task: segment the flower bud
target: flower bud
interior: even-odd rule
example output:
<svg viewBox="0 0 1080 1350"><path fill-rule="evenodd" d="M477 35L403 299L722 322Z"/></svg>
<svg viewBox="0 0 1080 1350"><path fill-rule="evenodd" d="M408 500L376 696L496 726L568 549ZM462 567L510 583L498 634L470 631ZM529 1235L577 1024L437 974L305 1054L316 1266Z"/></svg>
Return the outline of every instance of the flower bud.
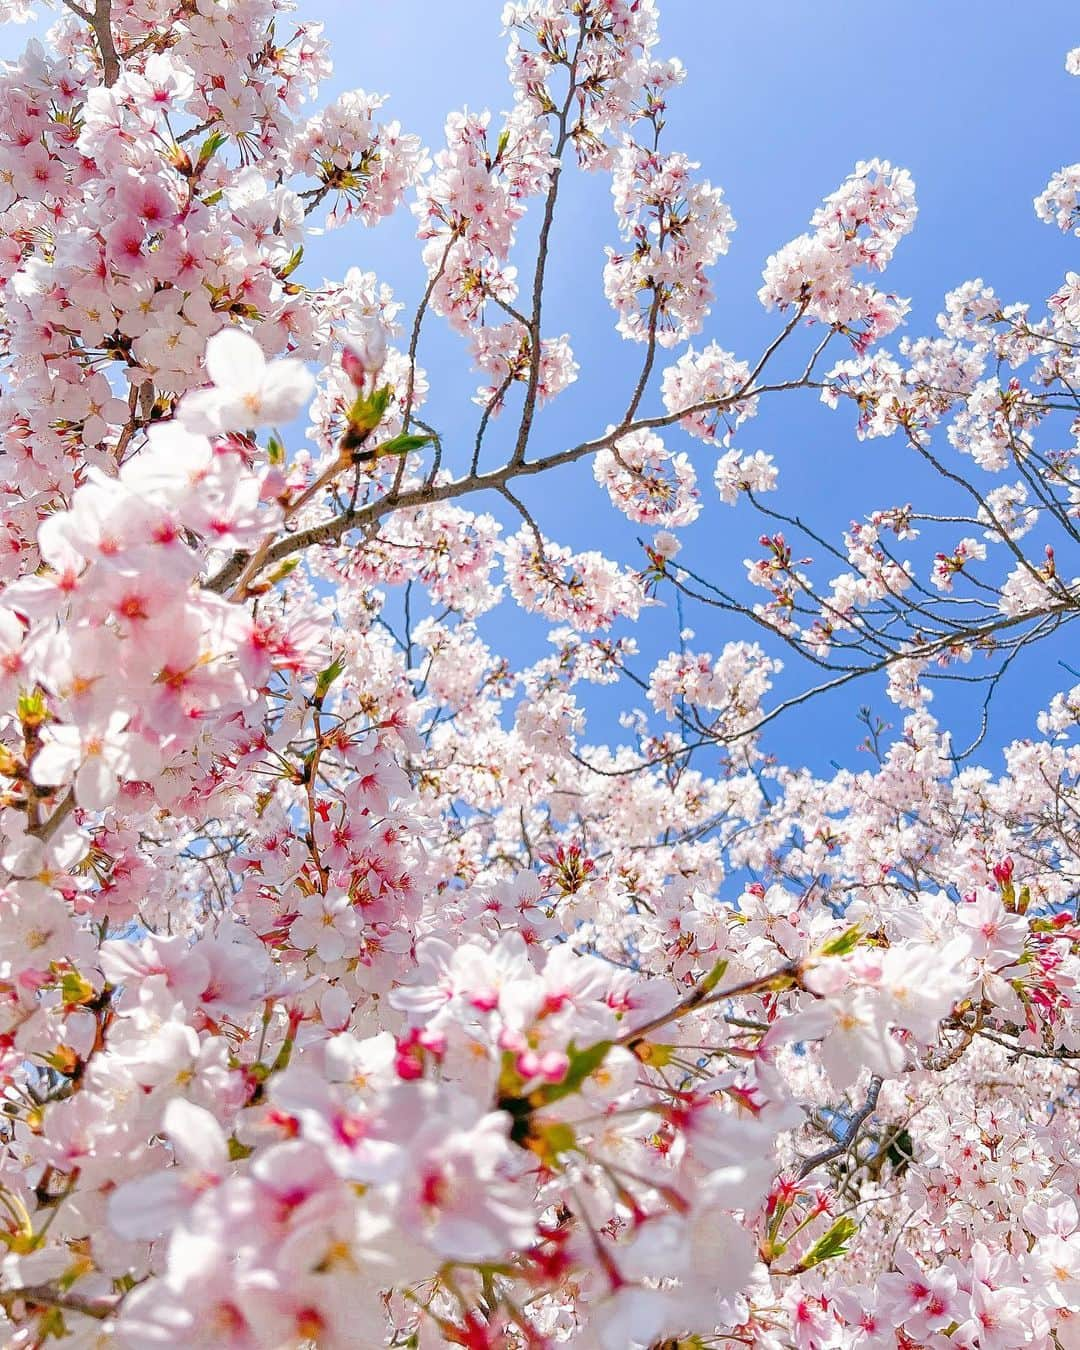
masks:
<svg viewBox="0 0 1080 1350"><path fill-rule="evenodd" d="M342 364L346 375L355 388L361 389L367 376L377 375L385 363L387 352L385 335L381 323L373 319L367 321L361 330L350 334L346 341L342 356Z"/></svg>

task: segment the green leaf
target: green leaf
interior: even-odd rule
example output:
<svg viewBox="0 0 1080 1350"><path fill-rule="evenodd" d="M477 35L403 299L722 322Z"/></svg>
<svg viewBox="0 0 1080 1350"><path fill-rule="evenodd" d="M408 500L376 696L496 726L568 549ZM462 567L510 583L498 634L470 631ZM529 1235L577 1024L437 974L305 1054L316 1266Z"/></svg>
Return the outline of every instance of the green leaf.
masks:
<svg viewBox="0 0 1080 1350"><path fill-rule="evenodd" d="M319 703L323 701L333 684L343 673L345 666L343 657L339 656L318 675L316 682L314 700Z"/></svg>
<svg viewBox="0 0 1080 1350"><path fill-rule="evenodd" d="M858 1228L856 1221L849 1217L843 1217L836 1220L832 1226L814 1244L798 1263L797 1270L803 1272L819 1264L842 1255L847 1251L847 1244Z"/></svg>
<svg viewBox="0 0 1080 1350"><path fill-rule="evenodd" d="M297 567L301 560L299 556L283 560L273 571L266 575L265 580L268 585L273 585L289 576Z"/></svg>
<svg viewBox="0 0 1080 1350"><path fill-rule="evenodd" d="M39 726L47 719L48 713L47 706L44 695L40 689L32 691L19 693L17 700L17 714L22 725L27 728L33 728Z"/></svg>
<svg viewBox="0 0 1080 1350"><path fill-rule="evenodd" d="M357 434L369 432L379 425L382 421L393 395L392 385L385 385L376 389L369 395L358 394L349 413L350 430Z"/></svg>
<svg viewBox="0 0 1080 1350"><path fill-rule="evenodd" d="M662 1044L640 1040L634 1042L632 1046L633 1052L640 1062L654 1068L661 1068L667 1066L671 1061L674 1054L674 1046L667 1044Z"/></svg>
<svg viewBox="0 0 1080 1350"><path fill-rule="evenodd" d="M862 935L860 925L854 925L843 932L827 940L817 950L817 955L824 957L838 957L850 954L858 944Z"/></svg>
<svg viewBox="0 0 1080 1350"><path fill-rule="evenodd" d="M198 172L203 170L216 153L228 140L228 133L217 131L207 137L200 149L196 167Z"/></svg>
<svg viewBox="0 0 1080 1350"><path fill-rule="evenodd" d="M572 1044L568 1047L567 1054L570 1062L566 1076L560 1083L545 1085L532 1095L534 1101L538 1099L538 1105L547 1105L578 1091L584 1081L602 1064L613 1044L611 1040L605 1040L579 1051Z"/></svg>
<svg viewBox="0 0 1080 1350"><path fill-rule="evenodd" d="M65 1007L75 1007L89 1002L93 999L95 992L93 986L75 970L64 972L60 984L61 994Z"/></svg>
<svg viewBox="0 0 1080 1350"><path fill-rule="evenodd" d="M703 979L700 986L704 993L711 993L723 977L728 967L728 962L725 958L717 961L717 962Z"/></svg>
<svg viewBox="0 0 1080 1350"><path fill-rule="evenodd" d="M304 250L303 245L299 245L295 250L286 264L279 271L277 275L282 280L286 279L297 269L304 257Z"/></svg>
<svg viewBox="0 0 1080 1350"><path fill-rule="evenodd" d="M373 454L377 457L388 455L403 455L419 449L432 441L430 435L400 434L387 441L373 448Z"/></svg>

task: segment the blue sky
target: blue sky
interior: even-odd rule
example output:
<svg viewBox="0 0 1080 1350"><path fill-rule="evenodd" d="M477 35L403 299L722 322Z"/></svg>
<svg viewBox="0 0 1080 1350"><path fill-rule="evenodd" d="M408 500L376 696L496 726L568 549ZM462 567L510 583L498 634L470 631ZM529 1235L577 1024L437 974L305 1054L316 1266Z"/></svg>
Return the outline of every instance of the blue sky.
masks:
<svg viewBox="0 0 1080 1350"><path fill-rule="evenodd" d="M687 82L672 95L665 143L702 162L701 173L723 187L738 224L730 252L713 271L717 302L698 344L712 339L751 361L778 329L755 298L767 254L804 229L811 211L860 159L880 156L911 169L921 215L887 275L887 286L914 300L907 332L930 333L945 290L979 275L1007 301L1025 299L1038 308L1077 259L1076 243L1037 221L1030 203L1053 170L1080 157L1076 135L1080 82L1064 74L1064 54L1080 41L1077 6L1065 0L1020 7L1012 0L923 0L890 7L851 1L763 0L748 6L709 0L662 0L662 54L678 56L688 68ZM337 68L324 96L355 86L392 95L385 112L437 148L449 109L508 106L499 0L301 0L300 15L324 20ZM579 381L538 419L532 453L556 449L601 431L621 413L642 352L618 337L602 289L603 246L617 242L607 178L570 173L556 226L544 332L568 332L582 368ZM921 476L899 441L857 442L849 412L828 413L809 392L774 400L737 437L740 449L773 453L781 469L780 507L797 510L832 537L872 509L918 499ZM522 495L550 537L576 548L597 548L638 566L637 531L616 515L585 463L523 485ZM340 276L350 265L375 270L411 311L425 283L410 215L405 212L371 232L357 225L310 241L303 280ZM722 582L739 579L762 526L751 510L724 507L710 490L714 451L674 433L668 443L693 453L706 503L701 519L683 534L687 565ZM852 712L864 700L896 722L879 683L867 682L774 725L767 745L782 756L823 770L832 759L851 764L861 735ZM458 337L434 317L426 325L420 357L433 383L428 412L450 446L470 444L478 411L470 401L477 383ZM1030 732L1035 711L1068 676L1055 663L1068 652L1044 650L1017 663L997 706L992 743ZM483 624L494 645L520 660L545 651L544 627L506 605ZM699 648L717 649L728 639L751 636L737 619L686 610ZM672 608L650 612L638 636L647 655L669 650L680 625ZM629 696L590 701L596 735L618 736L614 718ZM938 696L937 709L964 722L966 698ZM27 29L0 32L4 55L21 47ZM498 423L486 446L490 465L503 448ZM503 502L476 502L508 519Z"/></svg>
<svg viewBox="0 0 1080 1350"><path fill-rule="evenodd" d="M913 301L907 332L932 332L944 292L979 275L1007 301L1030 300L1037 309L1076 261L1076 244L1037 220L1030 205L1052 171L1080 156L1076 135L1080 85L1063 71L1064 53L1080 40L1075 4L1045 0L1023 15L1010 0L931 0L890 7L838 0L826 5L777 0L746 7L713 0L663 0L661 53L678 56L688 68L687 82L672 95L665 142L701 161L703 174L723 187L738 223L730 252L713 271L717 300L703 335L751 360L778 329L756 300L762 263L771 251L805 228L810 212L859 160L878 156L909 168L916 182L921 217L887 274L887 285ZM366 5L336 0L303 9L324 19L336 60L335 85L391 92L390 112L436 147L447 109L508 106L498 0L437 4L422 0ZM582 368L580 380L539 419L533 453L566 445L603 429L621 410L641 353L617 337L602 290L603 245L616 242L607 180L572 173L557 222L545 332L569 331ZM836 537L849 521L879 507L916 500L927 479L898 440L857 442L848 411L828 412L810 392L775 399L736 438L740 448L774 453L782 473L776 501ZM560 542L635 560L634 530L609 509L586 464L526 483L521 493L547 533ZM868 680L773 725L766 746L821 770L831 761L858 763L855 709L864 700L895 723L901 715L884 699L881 682ZM683 533L687 565L719 580L739 579L762 526L752 511L725 507L710 494L712 451L675 434L669 442L693 453L707 506L697 524ZM424 281L402 220L373 232L343 231L312 247L308 258L330 276L355 263L373 268L412 304ZM1018 662L996 698L992 734L980 757L994 764L993 746L1033 730L1033 714L1068 677L1055 660L1068 652L1043 648ZM430 415L450 438L469 438L473 384L459 340L437 321L426 328L421 360L434 377ZM503 608L484 628L510 653L543 651L543 628ZM698 632L694 646L715 651L727 639L750 636L739 620L687 607L684 620ZM975 731L970 690L939 688L934 706L964 745ZM668 651L680 625L671 609L649 613L638 635L647 654ZM614 738L623 699L590 699L591 726ZM941 491L931 482L920 498L934 509ZM790 668L783 682L787 692L807 673Z"/></svg>

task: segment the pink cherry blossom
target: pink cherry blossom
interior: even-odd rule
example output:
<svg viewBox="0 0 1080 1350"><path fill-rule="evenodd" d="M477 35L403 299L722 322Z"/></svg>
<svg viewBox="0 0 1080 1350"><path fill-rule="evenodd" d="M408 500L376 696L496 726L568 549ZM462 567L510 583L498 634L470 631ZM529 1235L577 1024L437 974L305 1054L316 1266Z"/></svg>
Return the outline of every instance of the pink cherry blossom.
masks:
<svg viewBox="0 0 1080 1350"><path fill-rule="evenodd" d="M1080 934L1076 910L1080 687L1062 642L1078 608L1080 278L1052 263L1037 303L960 279L933 324L879 280L918 217L911 175L885 160L864 160L763 265L758 336L739 330L737 296L762 262L735 250L717 136L696 137L700 165L671 142L684 67L663 49L659 0L511 0L502 10L510 91L503 114L474 105L463 65L460 103L432 154L375 93L328 88L331 32L281 0L69 3L0 72L0 502L0 1320L5 1344L256 1349L461 1345L489 1350L732 1344L804 1350L1080 1348L1080 1232L1075 1110ZM329 279L324 230L378 227L414 240L423 284L398 298L375 269ZM608 363L574 286L590 267L629 346ZM1034 201L1037 217L1076 233L1080 175L1064 166ZM826 418L855 450L777 436L772 404ZM609 248L586 208L592 188L615 205ZM757 138L752 153L784 176L782 149ZM814 760L798 754L798 728L817 718ZM25 22L33 6L0 0L0 17ZM722 507L724 540L698 521ZM883 90L889 55L867 49Z"/></svg>

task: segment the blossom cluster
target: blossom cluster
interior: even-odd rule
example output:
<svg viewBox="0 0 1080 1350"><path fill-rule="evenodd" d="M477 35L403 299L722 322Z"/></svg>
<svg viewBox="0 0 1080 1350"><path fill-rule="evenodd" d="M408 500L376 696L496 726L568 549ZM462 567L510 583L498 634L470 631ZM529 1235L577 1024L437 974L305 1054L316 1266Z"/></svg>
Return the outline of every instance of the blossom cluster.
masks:
<svg viewBox="0 0 1080 1350"><path fill-rule="evenodd" d="M766 264L762 303L787 315L756 359L703 340L653 375L655 354L701 332L734 223L721 194L660 137L682 66L661 57L654 0L514 0L503 9L513 106L500 124L484 111L453 113L434 155L360 90L313 110L331 63L320 25L293 21L287 0L98 0L65 6L48 37L0 70L0 281L5 382L0 414L0 1328L5 1345L266 1350L456 1345L478 1350L670 1350L730 1341L765 1350L1071 1350L1080 1345L1080 1169L1076 1125L1080 685L1051 695L1032 732L980 766L929 712L935 675L960 680L976 654L999 660L982 711L1016 653L1074 618L1080 586L1068 563L1080 513L1080 283L1070 271L1038 314L971 280L947 296L936 334L880 348L907 306L858 277L883 269L916 218L911 178L885 162L863 163ZM629 397L571 448L532 436L543 405L589 373L588 349L542 327L561 181L576 168L610 177L622 242L596 280L644 356ZM733 443L769 397L807 390L940 472L942 500L879 505L833 538L771 504L785 456ZM902 719L895 729L863 708L863 767L818 772L777 761L768 736L777 717L859 677L879 677ZM421 242L419 302L411 315L373 271L305 284L312 228L376 226L410 199ZM642 562L554 541L522 498L524 481L585 460L584 486L652 535ZM476 437L464 450L443 430L445 375L419 363L428 312L448 321L482 373ZM703 514L703 469L737 522L761 512L743 577L699 578L676 537ZM1073 229L1076 182L1066 169L1036 205L1039 215ZM702 651L682 604L747 620L754 642L712 627ZM644 620L675 610L680 636L655 643ZM496 413L507 443L495 468L483 440ZM799 339L813 320L793 378L772 373ZM792 685L801 658L823 675L817 689ZM22 22L34 7L9 0L0 16Z"/></svg>

